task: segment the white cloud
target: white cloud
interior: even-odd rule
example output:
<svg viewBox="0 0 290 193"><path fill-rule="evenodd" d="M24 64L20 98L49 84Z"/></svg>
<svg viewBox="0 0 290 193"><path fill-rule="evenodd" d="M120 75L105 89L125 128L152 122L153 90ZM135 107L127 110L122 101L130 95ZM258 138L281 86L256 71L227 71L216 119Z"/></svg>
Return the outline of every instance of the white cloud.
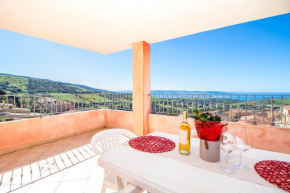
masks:
<svg viewBox="0 0 290 193"><path fill-rule="evenodd" d="M116 85L107 85L110 87L114 87Z"/></svg>
<svg viewBox="0 0 290 193"><path fill-rule="evenodd" d="M88 86L92 86L94 85L89 82L85 81L83 82L80 83L80 84Z"/></svg>
<svg viewBox="0 0 290 193"><path fill-rule="evenodd" d="M181 79L182 80L178 80L181 82L185 81Z"/></svg>

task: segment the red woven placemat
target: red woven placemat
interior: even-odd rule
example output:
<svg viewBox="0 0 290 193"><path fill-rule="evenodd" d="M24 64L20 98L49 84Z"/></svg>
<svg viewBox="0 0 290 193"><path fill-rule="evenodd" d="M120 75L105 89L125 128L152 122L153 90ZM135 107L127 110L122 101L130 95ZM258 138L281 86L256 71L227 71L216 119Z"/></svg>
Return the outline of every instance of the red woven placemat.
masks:
<svg viewBox="0 0 290 193"><path fill-rule="evenodd" d="M262 177L271 183L276 184L278 187L290 192L290 163L288 162L279 161L271 160L265 160L257 163L256 163L254 167L257 173Z"/></svg>
<svg viewBox="0 0 290 193"><path fill-rule="evenodd" d="M170 151L174 149L175 147L175 143L171 140L163 137L153 136L140 136L142 137L138 137L134 138L129 141L129 145L133 148L142 151L152 153L161 153Z"/></svg>

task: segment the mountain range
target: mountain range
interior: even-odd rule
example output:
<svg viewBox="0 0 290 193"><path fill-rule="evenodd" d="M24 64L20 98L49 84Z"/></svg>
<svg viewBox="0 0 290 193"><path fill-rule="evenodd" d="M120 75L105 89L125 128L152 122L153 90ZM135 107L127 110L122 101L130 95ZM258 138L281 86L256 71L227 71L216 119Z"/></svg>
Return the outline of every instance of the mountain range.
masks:
<svg viewBox="0 0 290 193"><path fill-rule="evenodd" d="M76 84L60 82L58 81L54 81L46 79L35 78L26 76L20 76L0 73L0 89L3 90L7 93L32 93L30 94L37 93L77 93L98 92L109 92L109 91L101 89L93 88L88 86Z"/></svg>
<svg viewBox="0 0 290 193"><path fill-rule="evenodd" d="M105 90L91 87L84 85L68 83L58 81L54 81L47 79L43 79L26 76L20 76L8 74L0 73L0 90L4 90L7 93L32 93L30 94L37 93L76 93L99 92L113 92L111 91ZM290 97L290 93L284 92L277 93L273 92L262 92L264 93L259 92L253 93L255 92L235 92L213 91L199 91L177 90L151 90L152 95L163 95L170 94L168 95L187 94L194 94L217 95L275 95L285 95L285 99ZM120 91L114 91L120 93L132 93L132 90L124 90Z"/></svg>

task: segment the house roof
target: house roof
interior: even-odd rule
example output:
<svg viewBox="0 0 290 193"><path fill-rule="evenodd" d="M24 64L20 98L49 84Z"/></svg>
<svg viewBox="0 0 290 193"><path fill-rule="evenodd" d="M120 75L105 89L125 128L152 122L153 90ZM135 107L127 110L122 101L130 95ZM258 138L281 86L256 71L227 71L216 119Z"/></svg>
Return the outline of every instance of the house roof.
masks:
<svg viewBox="0 0 290 193"><path fill-rule="evenodd" d="M282 109L285 109L289 111L290 111L290 105L286 105L282 107L284 108Z"/></svg>
<svg viewBox="0 0 290 193"><path fill-rule="evenodd" d="M245 120L245 117L241 117L241 119L237 122L249 123L253 124L254 122L259 125L271 125L271 121L272 119L268 117L264 117L264 118L261 116L255 116L255 119L254 116L247 116L247 120Z"/></svg>
<svg viewBox="0 0 290 193"><path fill-rule="evenodd" d="M116 52L132 48L132 43L140 41L146 41L149 43L154 43L210 30L278 15L290 12L290 5L289 0L236 0L232 1L224 0L185 0L181 1L171 0L146 1L142 0L121 0L115 1L93 0L21 0L9 0L5 1L0 1L0 28L11 31L47 40L92 51L105 54Z"/></svg>

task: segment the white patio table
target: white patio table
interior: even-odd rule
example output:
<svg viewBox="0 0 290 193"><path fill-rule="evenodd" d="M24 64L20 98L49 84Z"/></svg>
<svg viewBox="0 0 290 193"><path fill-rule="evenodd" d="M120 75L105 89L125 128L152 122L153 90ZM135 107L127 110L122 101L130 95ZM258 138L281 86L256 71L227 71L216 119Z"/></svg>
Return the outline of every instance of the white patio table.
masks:
<svg viewBox="0 0 290 193"><path fill-rule="evenodd" d="M230 193L239 192L252 193L286 192L273 186L267 186L234 177L187 164L179 160L178 156L172 157L169 158L160 154L148 153L139 151L132 148L128 145L121 147L101 156L98 161L99 166L142 188L152 193L190 193L215 192ZM247 157L263 160L268 159L286 161L290 161L290 155L255 149L250 149L247 154ZM178 135L159 132L150 133L150 135L165 137L170 139L177 143L178 143ZM199 143L199 139L193 138L191 140L193 149L197 150ZM192 159L192 157L180 155L182 159ZM177 145L173 151L178 151L178 145ZM218 163L222 166L222 161Z"/></svg>

